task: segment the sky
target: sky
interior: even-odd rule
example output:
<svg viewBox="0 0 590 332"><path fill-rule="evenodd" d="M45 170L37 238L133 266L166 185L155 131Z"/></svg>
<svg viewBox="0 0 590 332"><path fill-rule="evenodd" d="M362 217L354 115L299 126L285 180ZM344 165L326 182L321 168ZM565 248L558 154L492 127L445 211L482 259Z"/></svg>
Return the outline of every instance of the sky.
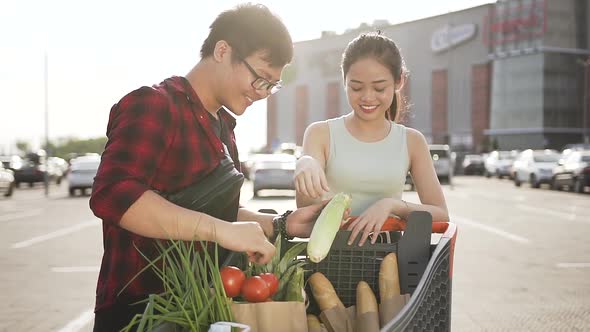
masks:
<svg viewBox="0 0 590 332"><path fill-rule="evenodd" d="M209 25L221 11L230 8L243 1L219 0L215 1L181 0L154 1L150 0L105 0L99 1L75 0L22 0L16 1L2 0L0 4L0 153L17 153L14 145L17 140L29 142L35 148L45 139L47 114L47 132L51 141L70 137L89 138L104 136L111 106L127 93L141 86L155 84L172 75L184 76L199 60L200 46L207 35ZM403 1L365 0L361 2L310 1L306 0L260 1L283 20L295 42L319 38L322 31L342 32L376 20L386 20L392 24L409 21L493 2L489 0L423 0ZM266 133L258 128L266 128L266 103L260 100L239 117L236 132L239 148L244 151L265 145Z"/></svg>

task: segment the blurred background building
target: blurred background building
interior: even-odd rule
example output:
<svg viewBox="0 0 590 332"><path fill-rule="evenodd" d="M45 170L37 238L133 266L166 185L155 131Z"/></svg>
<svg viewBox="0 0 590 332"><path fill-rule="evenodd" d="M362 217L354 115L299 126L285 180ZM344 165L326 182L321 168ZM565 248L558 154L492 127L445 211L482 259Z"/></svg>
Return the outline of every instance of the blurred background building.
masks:
<svg viewBox="0 0 590 332"><path fill-rule="evenodd" d="M385 21L376 21L339 34L327 31L318 39L295 43L295 58L284 74L285 87L267 100L267 142L269 149L282 142L302 143L304 130L309 123L348 113L350 109L343 86L340 64L341 55L348 42L361 32L379 30L394 40L400 48L410 74L403 91L407 111L401 115L401 122L421 131L431 143L449 144L455 151L483 152L495 149L561 148L566 144L584 141L590 122L589 107L584 98L588 98L588 66L590 38L590 7L587 0L506 0L419 20L393 25Z"/></svg>

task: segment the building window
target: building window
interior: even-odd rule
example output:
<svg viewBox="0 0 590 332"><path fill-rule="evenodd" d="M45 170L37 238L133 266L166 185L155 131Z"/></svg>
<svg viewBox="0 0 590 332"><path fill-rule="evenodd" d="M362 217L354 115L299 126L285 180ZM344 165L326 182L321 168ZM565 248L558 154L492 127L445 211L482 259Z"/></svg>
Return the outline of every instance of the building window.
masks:
<svg viewBox="0 0 590 332"><path fill-rule="evenodd" d="M448 129L447 122L448 112L447 108L448 102L448 79L447 70L438 70L432 72L432 98L431 102L432 106L431 114L432 126L432 141L436 144L448 144Z"/></svg>
<svg viewBox="0 0 590 332"><path fill-rule="evenodd" d="M476 151L480 152L485 149L486 141L484 134L484 130L488 129L490 125L490 95L491 67L490 63L472 65L471 73L471 91L472 95L471 102L471 119L472 141L474 144Z"/></svg>

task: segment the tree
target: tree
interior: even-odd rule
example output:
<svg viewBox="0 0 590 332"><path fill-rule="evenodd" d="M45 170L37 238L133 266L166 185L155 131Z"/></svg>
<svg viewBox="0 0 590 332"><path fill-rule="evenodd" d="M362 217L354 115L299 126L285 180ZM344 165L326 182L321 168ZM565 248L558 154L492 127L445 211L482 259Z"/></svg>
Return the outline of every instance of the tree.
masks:
<svg viewBox="0 0 590 332"><path fill-rule="evenodd" d="M494 137L493 141L492 142L492 149L494 150L498 150L499 148L499 144L497 138Z"/></svg>
<svg viewBox="0 0 590 332"><path fill-rule="evenodd" d="M16 148L24 154L30 152L30 146L28 142L20 140L19 139L16 143Z"/></svg>
<svg viewBox="0 0 590 332"><path fill-rule="evenodd" d="M50 143L52 150L52 155L58 157L65 159L70 159L74 155L82 155L86 153L96 153L101 154L104 150L107 141L107 137L100 137L98 138L84 139L82 140L74 138L71 138L61 141L57 144Z"/></svg>

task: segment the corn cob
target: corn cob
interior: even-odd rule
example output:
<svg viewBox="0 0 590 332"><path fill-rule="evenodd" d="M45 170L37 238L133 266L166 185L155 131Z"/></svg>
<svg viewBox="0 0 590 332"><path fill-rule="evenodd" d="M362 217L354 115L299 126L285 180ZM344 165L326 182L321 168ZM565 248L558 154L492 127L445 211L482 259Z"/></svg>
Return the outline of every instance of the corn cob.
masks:
<svg viewBox="0 0 590 332"><path fill-rule="evenodd" d="M307 252L310 260L315 263L318 263L326 257L334 240L335 236L341 225L343 214L350 207L351 201L351 195L344 193L337 193L324 208L317 219L311 234L307 247Z"/></svg>

